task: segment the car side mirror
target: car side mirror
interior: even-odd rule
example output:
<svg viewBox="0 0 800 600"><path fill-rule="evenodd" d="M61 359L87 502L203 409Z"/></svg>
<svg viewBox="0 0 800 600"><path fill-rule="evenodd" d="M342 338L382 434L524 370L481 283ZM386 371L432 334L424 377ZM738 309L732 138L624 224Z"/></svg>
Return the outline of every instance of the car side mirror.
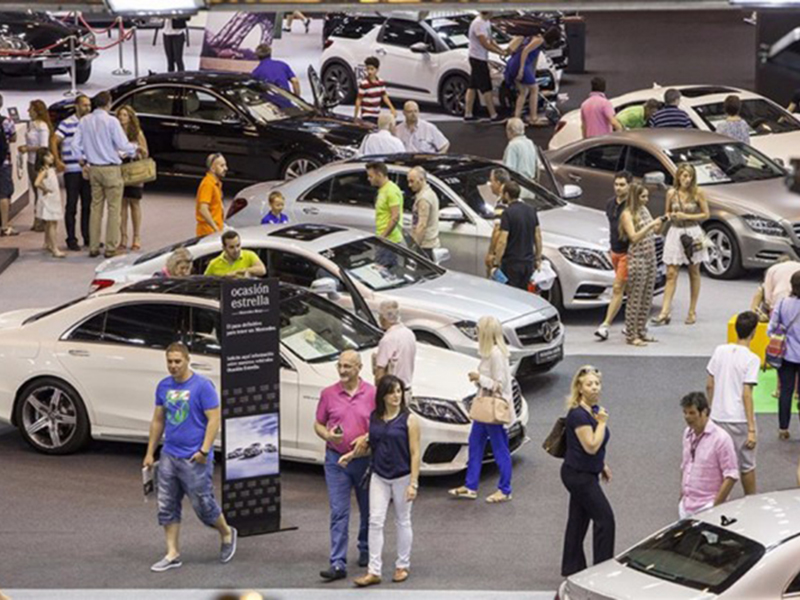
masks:
<svg viewBox="0 0 800 600"><path fill-rule="evenodd" d="M411 52L416 53L425 54L429 53L431 49L429 45L425 42L419 42L412 44L409 48Z"/></svg>
<svg viewBox="0 0 800 600"><path fill-rule="evenodd" d="M562 197L567 200L572 200L580 198L582 195L583 191L581 187L577 185L571 184L566 184L563 188L563 192Z"/></svg>
<svg viewBox="0 0 800 600"><path fill-rule="evenodd" d="M775 163L784 168L786 167L785 161L782 158L774 157L773 160Z"/></svg>
<svg viewBox="0 0 800 600"><path fill-rule="evenodd" d="M449 260L451 256L449 249L445 248L436 248L432 250L433 257L433 261L435 264L440 265L445 262Z"/></svg>
<svg viewBox="0 0 800 600"><path fill-rule="evenodd" d="M664 173L655 171L645 174L643 181L645 185L652 186L660 188L664 188L666 179Z"/></svg>
<svg viewBox="0 0 800 600"><path fill-rule="evenodd" d="M239 115L233 114L223 118L222 121L223 124L229 127L237 129L241 129L245 127L245 123Z"/></svg>
<svg viewBox="0 0 800 600"><path fill-rule="evenodd" d="M439 216L439 220L445 222L462 223L468 220L466 216L460 208L453 206L440 209Z"/></svg>
<svg viewBox="0 0 800 600"><path fill-rule="evenodd" d="M338 286L336 280L329 277L314 280L311 285L311 291L316 294L321 295L327 295L328 298L332 300L337 300L340 296L338 292Z"/></svg>

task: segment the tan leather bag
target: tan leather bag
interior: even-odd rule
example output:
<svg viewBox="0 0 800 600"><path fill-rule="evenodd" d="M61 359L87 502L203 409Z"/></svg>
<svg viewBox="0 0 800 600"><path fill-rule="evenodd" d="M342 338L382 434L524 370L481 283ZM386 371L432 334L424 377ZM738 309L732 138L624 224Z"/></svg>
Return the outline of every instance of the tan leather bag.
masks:
<svg viewBox="0 0 800 600"><path fill-rule="evenodd" d="M142 184L155 181L157 177L156 163L151 157L124 163L121 166L122 177L125 186L133 186L138 184Z"/></svg>
<svg viewBox="0 0 800 600"><path fill-rule="evenodd" d="M469 416L474 421L489 424L501 424L506 425L511 423L512 419L511 411L508 403L503 397L487 395L477 395L471 404ZM486 393L482 389L481 393Z"/></svg>

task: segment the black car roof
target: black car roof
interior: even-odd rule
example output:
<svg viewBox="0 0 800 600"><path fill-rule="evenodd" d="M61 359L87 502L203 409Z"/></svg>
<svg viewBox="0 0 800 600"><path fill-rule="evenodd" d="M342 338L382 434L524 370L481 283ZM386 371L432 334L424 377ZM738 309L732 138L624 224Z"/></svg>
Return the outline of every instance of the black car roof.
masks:
<svg viewBox="0 0 800 600"><path fill-rule="evenodd" d="M146 85L160 84L193 85L217 90L235 87L248 83L262 83L247 73L219 72L214 71L184 71L184 72L156 74L131 80L120 85L114 91L115 96L129 89Z"/></svg>
<svg viewBox="0 0 800 600"><path fill-rule="evenodd" d="M422 166L429 174L438 175L485 167L500 167L500 164L485 158L469 155L450 155L405 153L405 154L372 155L365 158L352 158L348 162L355 163L384 162L388 164L409 167Z"/></svg>
<svg viewBox="0 0 800 600"><path fill-rule="evenodd" d="M726 93L733 94L740 92L737 89L724 86L690 86L692 87L681 88L680 91L682 95L688 98L695 98L710 95Z"/></svg>
<svg viewBox="0 0 800 600"><path fill-rule="evenodd" d="M346 228L323 224L300 224L298 225L293 225L276 230L268 234L269 236L306 242L314 241L329 234L345 231Z"/></svg>
<svg viewBox="0 0 800 600"><path fill-rule="evenodd" d="M137 282L123 288L119 293L146 293L183 295L219 301L222 283L227 280L222 277L200 276L191 276L181 278L157 277ZM308 293L307 290L285 283L279 282L280 298L284 301Z"/></svg>

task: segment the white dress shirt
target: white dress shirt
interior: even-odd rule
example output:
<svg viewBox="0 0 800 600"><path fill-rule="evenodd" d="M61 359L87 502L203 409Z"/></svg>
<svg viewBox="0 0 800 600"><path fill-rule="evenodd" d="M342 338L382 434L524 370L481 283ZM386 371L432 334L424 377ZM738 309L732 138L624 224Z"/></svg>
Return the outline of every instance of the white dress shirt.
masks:
<svg viewBox="0 0 800 600"><path fill-rule="evenodd" d="M388 154L403 153L406 151L404 144L388 130L379 130L378 132L369 134L363 139L358 155L362 156Z"/></svg>
<svg viewBox="0 0 800 600"><path fill-rule="evenodd" d="M418 120L416 126L413 130L404 122L397 126L396 136L404 143L407 152L416 153L440 153L449 142L437 127L428 121Z"/></svg>

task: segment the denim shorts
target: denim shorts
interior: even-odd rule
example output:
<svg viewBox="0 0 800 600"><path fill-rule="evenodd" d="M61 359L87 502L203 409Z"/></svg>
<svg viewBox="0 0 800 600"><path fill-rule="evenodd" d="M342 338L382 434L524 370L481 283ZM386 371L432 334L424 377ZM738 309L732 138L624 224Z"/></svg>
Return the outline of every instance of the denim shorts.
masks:
<svg viewBox="0 0 800 600"><path fill-rule="evenodd" d="M221 509L215 498L213 483L213 461L210 457L206 465L177 457L161 452L158 468L158 523L162 526L180 523L183 496L187 495L199 520L211 527L221 515Z"/></svg>

